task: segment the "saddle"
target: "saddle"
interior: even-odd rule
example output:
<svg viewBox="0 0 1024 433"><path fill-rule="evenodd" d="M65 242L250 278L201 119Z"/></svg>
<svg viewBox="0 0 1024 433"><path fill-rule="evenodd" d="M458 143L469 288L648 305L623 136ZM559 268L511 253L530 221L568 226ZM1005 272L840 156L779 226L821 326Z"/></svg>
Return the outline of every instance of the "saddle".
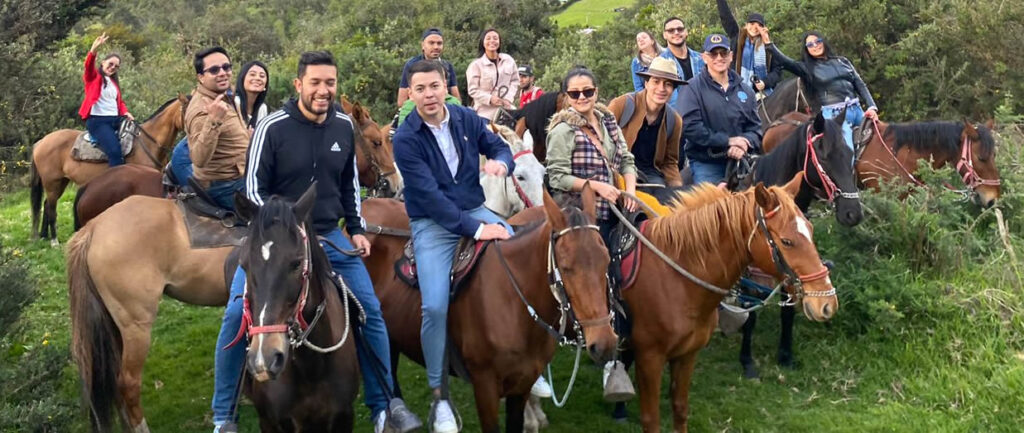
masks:
<svg viewBox="0 0 1024 433"><path fill-rule="evenodd" d="M611 244L609 249L612 253L608 276L612 279L613 287L617 287L619 292L628 288L635 282L640 262L642 248L638 248L637 238L621 223L612 229L610 240ZM648 221L644 212L637 211L626 215L628 220L643 233Z"/></svg>
<svg viewBox="0 0 1024 433"><path fill-rule="evenodd" d="M875 135L875 129L871 121L865 121L853 129L853 137L855 161L859 160L860 156Z"/></svg>
<svg viewBox="0 0 1024 433"><path fill-rule="evenodd" d="M175 201L184 216L184 221L189 235L190 245L192 249L207 248L215 248L231 246L240 246L246 232L247 221L243 221L232 211L218 206L194 180L189 178L189 186L185 187L177 195Z"/></svg>
<svg viewBox="0 0 1024 433"><path fill-rule="evenodd" d="M450 272L450 294L453 299L457 293L462 283L474 270L479 258L490 242L486 241L477 241L465 237L461 238L456 248L456 252ZM404 246L403 254L395 263L395 272L400 279L411 287L418 288L418 276L414 254L413 241L411 238Z"/></svg>
<svg viewBox="0 0 1024 433"><path fill-rule="evenodd" d="M77 137L72 147L71 154L72 159L85 162L108 162L108 157L102 150L97 147L97 140L86 131L82 131ZM135 137L126 127L122 127L118 134L120 139L122 155L126 157L135 149L133 145Z"/></svg>

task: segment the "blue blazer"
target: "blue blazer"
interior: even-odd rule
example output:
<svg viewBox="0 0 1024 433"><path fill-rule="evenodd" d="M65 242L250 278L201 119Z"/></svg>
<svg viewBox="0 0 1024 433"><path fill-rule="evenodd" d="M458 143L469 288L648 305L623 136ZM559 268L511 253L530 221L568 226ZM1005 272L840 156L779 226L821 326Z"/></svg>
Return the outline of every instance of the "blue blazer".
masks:
<svg viewBox="0 0 1024 433"><path fill-rule="evenodd" d="M514 171L513 155L508 145L488 128L486 121L473 110L456 105L446 104L449 115L449 128L459 156L459 163L456 175L452 176L444 157L434 136L416 110L410 113L393 138L395 160L405 182L405 206L410 219L429 218L453 233L472 238L482 222L469 216L468 212L483 205L485 198L480 182L480 168L479 155L506 163L509 175Z"/></svg>

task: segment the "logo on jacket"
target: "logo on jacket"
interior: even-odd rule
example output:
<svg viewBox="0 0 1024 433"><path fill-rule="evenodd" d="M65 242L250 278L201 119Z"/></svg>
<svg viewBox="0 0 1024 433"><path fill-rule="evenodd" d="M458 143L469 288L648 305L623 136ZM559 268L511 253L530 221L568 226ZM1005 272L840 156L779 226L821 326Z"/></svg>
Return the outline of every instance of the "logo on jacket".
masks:
<svg viewBox="0 0 1024 433"><path fill-rule="evenodd" d="M335 141L330 150L333 152L340 152L341 150L341 149L338 143L336 142Z"/></svg>
<svg viewBox="0 0 1024 433"><path fill-rule="evenodd" d="M741 90L741 91L738 92L737 95L741 102L744 103L748 100L748 96L746 92Z"/></svg>

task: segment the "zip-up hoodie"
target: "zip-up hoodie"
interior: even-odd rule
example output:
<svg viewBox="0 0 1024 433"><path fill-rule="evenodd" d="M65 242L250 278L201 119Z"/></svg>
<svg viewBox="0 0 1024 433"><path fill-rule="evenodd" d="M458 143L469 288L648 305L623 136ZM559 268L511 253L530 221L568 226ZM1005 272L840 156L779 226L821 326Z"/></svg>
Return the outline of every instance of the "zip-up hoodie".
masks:
<svg viewBox="0 0 1024 433"><path fill-rule="evenodd" d="M317 124L306 119L299 109L297 100L292 98L281 109L260 120L255 129L247 158L246 181L245 189L249 199L260 205L274 194L296 201L313 181L317 181L317 195L312 214L314 228L318 234L325 234L337 228L339 219L344 218L347 231L351 236L365 232L360 212L358 174L355 162L353 123L349 117L331 105L324 122Z"/></svg>

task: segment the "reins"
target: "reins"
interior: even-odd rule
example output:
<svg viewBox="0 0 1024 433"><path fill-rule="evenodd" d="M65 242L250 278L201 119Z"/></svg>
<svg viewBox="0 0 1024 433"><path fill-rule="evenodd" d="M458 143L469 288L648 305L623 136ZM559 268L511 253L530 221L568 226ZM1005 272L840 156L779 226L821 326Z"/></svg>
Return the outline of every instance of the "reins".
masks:
<svg viewBox="0 0 1024 433"><path fill-rule="evenodd" d="M824 192L826 201L832 204L837 196L841 198L850 199L859 199L859 192L843 192L835 183L822 166L814 148L813 143L822 138L825 133L820 133L816 135L812 135L812 125L808 124L806 131L806 149L804 161L803 170L806 174L809 165L814 168L822 184L821 188L816 187L809 182L805 176L804 182L815 190Z"/></svg>

